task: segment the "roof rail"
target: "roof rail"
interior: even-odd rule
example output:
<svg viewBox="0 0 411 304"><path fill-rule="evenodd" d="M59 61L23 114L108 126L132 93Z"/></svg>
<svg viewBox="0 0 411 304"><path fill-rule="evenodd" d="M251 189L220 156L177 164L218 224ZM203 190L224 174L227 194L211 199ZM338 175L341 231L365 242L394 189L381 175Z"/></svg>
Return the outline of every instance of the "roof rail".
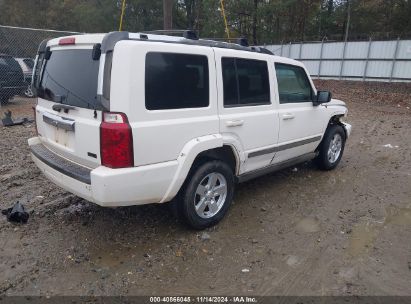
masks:
<svg viewBox="0 0 411 304"><path fill-rule="evenodd" d="M248 39L244 37L239 37L241 38L201 38L205 40L221 41L230 43L234 43L239 45L248 47L249 46Z"/></svg>
<svg viewBox="0 0 411 304"><path fill-rule="evenodd" d="M144 31L144 33L149 34L153 34L172 35L178 34L181 35L181 33L183 37L187 39L197 40L199 39L197 33L193 30L154 30L152 31Z"/></svg>
<svg viewBox="0 0 411 304"><path fill-rule="evenodd" d="M224 39L213 38L209 39L199 39L196 33L190 30L159 30L157 31L151 31L140 33L138 37L139 38L131 37L129 32L111 32L106 35L103 40L101 46L102 53L106 53L111 51L114 49L114 45L119 41L124 40L142 40L156 42L196 45L239 50L273 55L273 53L267 49L254 46L249 46L246 38L235 39L237 43L225 42ZM161 35L158 40L153 36L156 35L166 34L168 33L183 34L182 40L177 38L170 40L161 39ZM235 40L233 39L225 39L228 40Z"/></svg>

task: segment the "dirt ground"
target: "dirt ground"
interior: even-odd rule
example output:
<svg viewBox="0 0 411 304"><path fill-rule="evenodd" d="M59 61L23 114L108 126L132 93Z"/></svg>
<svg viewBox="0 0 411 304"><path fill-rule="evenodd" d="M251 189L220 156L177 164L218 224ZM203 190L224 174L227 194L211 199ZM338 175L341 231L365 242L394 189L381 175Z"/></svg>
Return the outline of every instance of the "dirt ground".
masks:
<svg viewBox="0 0 411 304"><path fill-rule="evenodd" d="M0 215L0 295L256 295L411 295L411 84L394 84L317 81L317 88L332 90L335 97L347 102L350 112L347 120L353 124L353 133L348 142L342 162L334 172L320 172L310 162L238 186L233 205L227 217L218 226L203 232L192 231L177 223L165 205L154 205L113 209L102 208L61 190L45 179L32 162L26 140L36 133L32 124L8 128L0 127L0 208L5 209L18 200L24 203L30 212L30 219L26 225L8 223L5 216ZM32 115L33 101L18 99L0 110L11 109L15 116Z"/></svg>

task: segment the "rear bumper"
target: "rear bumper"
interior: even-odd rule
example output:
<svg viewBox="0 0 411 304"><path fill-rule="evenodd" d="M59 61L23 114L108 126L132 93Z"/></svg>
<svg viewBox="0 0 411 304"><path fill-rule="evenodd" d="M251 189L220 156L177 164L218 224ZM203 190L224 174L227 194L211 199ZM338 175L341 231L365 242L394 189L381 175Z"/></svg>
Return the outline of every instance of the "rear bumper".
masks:
<svg viewBox="0 0 411 304"><path fill-rule="evenodd" d="M92 169L83 167L68 160L52 152L42 144L38 137L29 139L29 143L33 160L46 177L60 187L78 196L102 206L111 207L138 205L153 203L158 203L162 201L173 179L177 169L177 161L172 161L159 164L130 168L120 169L112 169L102 166Z"/></svg>

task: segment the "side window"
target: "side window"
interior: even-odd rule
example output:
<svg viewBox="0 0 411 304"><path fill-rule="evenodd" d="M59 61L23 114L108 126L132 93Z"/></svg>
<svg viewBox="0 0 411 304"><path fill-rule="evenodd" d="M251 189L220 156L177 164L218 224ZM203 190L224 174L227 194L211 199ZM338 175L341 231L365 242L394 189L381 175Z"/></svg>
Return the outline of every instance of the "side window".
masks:
<svg viewBox="0 0 411 304"><path fill-rule="evenodd" d="M235 58L222 58L223 87L224 95L224 106L227 107L244 106L263 105L270 104L270 90L267 61L254 60Z"/></svg>
<svg viewBox="0 0 411 304"><path fill-rule="evenodd" d="M276 63L275 66L277 78L280 104L292 103L311 102L312 100L312 88L307 75L304 69L300 67L291 65Z"/></svg>
<svg viewBox="0 0 411 304"><path fill-rule="evenodd" d="M150 52L146 56L145 85L145 101L146 109L151 110L159 110L206 107L209 105L209 81L208 58L202 55L194 55L171 53Z"/></svg>

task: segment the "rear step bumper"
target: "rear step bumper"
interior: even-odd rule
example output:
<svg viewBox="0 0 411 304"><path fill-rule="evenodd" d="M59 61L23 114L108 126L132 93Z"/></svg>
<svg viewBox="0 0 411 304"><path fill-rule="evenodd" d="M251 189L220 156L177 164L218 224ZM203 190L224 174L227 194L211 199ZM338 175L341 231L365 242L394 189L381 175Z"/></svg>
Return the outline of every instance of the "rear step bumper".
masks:
<svg viewBox="0 0 411 304"><path fill-rule="evenodd" d="M65 175L84 183L91 185L91 170L87 168L81 166L67 160L59 156L48 149L41 143L31 146L31 151L34 156L47 165L59 172Z"/></svg>
<svg viewBox="0 0 411 304"><path fill-rule="evenodd" d="M158 203L166 200L165 195L176 174L178 165L178 161L171 161L163 163L137 167L120 169L112 169L102 166L92 169L86 168L70 161L56 154L43 145L39 137L29 139L29 143L33 160L39 169L44 173L47 178L60 187L80 197L104 207L114 207Z"/></svg>

